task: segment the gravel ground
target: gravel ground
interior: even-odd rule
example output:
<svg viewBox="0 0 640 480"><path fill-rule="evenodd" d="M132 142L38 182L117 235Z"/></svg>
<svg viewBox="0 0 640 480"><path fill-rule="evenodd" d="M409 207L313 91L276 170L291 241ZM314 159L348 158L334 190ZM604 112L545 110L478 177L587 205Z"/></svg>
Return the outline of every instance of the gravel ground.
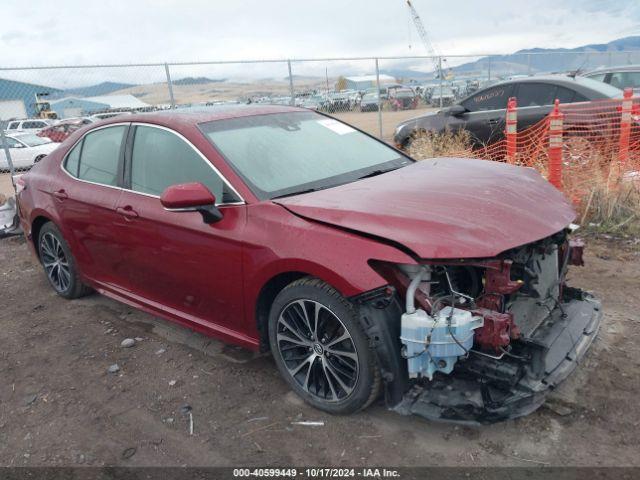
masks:
<svg viewBox="0 0 640 480"><path fill-rule="evenodd" d="M269 356L256 356L174 326L98 295L70 302L54 295L38 265L31 257L22 238L0 239L0 422L0 466L120 465L124 466L213 465L395 465L530 466L539 465L640 465L638 427L640 423L640 349L636 341L640 336L640 245L606 240L592 241L587 251L587 267L573 270L572 283L593 291L604 301L605 314L602 329L583 365L553 395L549 404L526 418L478 428L432 423L416 417L402 417L377 404L361 413L345 417L327 415L303 404L286 388ZM321 421L323 426L299 426L294 421ZM122 348L122 340L137 337L134 347ZM193 436L189 432L189 406L193 421ZM119 372L109 373L108 368L117 363Z"/></svg>

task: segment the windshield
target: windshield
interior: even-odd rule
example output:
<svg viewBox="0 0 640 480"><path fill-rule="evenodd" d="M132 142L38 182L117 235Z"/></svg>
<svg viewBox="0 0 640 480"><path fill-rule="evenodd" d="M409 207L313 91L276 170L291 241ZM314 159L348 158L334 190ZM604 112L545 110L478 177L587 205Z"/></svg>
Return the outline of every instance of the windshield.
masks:
<svg viewBox="0 0 640 480"><path fill-rule="evenodd" d="M33 147L49 143L51 143L50 139L46 137L40 137L35 134L26 134L22 135L17 135L14 137L28 146Z"/></svg>
<svg viewBox="0 0 640 480"><path fill-rule="evenodd" d="M410 159L384 144L338 121L310 111L303 111L251 116L215 121L199 125L201 130L245 181L259 199L264 199L316 189L326 188L354 181L365 175L396 168L411 163Z"/></svg>

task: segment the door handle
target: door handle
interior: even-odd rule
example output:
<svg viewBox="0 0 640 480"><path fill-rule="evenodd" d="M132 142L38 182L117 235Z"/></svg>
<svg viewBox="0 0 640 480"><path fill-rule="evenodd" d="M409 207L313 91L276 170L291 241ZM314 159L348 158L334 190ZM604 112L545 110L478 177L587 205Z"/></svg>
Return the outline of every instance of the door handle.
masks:
<svg viewBox="0 0 640 480"><path fill-rule="evenodd" d="M122 215L126 218L136 218L138 217L138 213L129 205L128 205L124 207L118 207L116 208L116 212Z"/></svg>
<svg viewBox="0 0 640 480"><path fill-rule="evenodd" d="M63 200L68 199L68 195L64 189L60 189L60 190L53 192L52 195L56 198L60 200Z"/></svg>
<svg viewBox="0 0 640 480"><path fill-rule="evenodd" d="M497 125L503 120L499 118L492 118L494 119L489 119L488 122L491 125Z"/></svg>

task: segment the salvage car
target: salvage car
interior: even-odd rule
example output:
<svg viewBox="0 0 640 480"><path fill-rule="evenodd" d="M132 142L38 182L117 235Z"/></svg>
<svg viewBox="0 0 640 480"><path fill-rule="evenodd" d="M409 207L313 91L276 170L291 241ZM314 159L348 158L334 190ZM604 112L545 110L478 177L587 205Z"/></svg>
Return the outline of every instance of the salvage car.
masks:
<svg viewBox="0 0 640 480"><path fill-rule="evenodd" d="M364 112L369 111L377 111L382 98L379 99L379 95L375 92L371 93L365 93L362 98L360 102L360 111Z"/></svg>
<svg viewBox="0 0 640 480"><path fill-rule="evenodd" d="M61 121L54 125L45 128L37 132L37 136L49 138L52 142L59 143L63 141L75 131L93 122L92 120L85 118L80 118L78 119L66 119Z"/></svg>
<svg viewBox="0 0 640 480"><path fill-rule="evenodd" d="M581 75L587 78L606 83L622 90L629 88L633 89L636 95L640 93L640 65L626 65L614 67L603 68L582 74Z"/></svg>
<svg viewBox="0 0 640 480"><path fill-rule="evenodd" d="M19 169L29 168L57 148L57 144L52 142L49 138L42 138L33 133L12 133L5 136L14 168ZM0 143L0 172L5 172L9 170L9 164L4 150Z"/></svg>
<svg viewBox="0 0 640 480"><path fill-rule="evenodd" d="M455 131L462 129L469 131L471 139L476 146L485 146L504 138L505 122L507 101L511 97L516 97L518 106L518 131L524 130L543 119L551 110L556 98L563 104L622 97L622 91L607 84L586 78L560 75L519 78L491 85L476 92L450 107L402 122L396 128L394 135L394 143L401 148L408 148L416 134L423 132L441 133L446 130ZM438 104L437 87L431 100L432 104Z"/></svg>
<svg viewBox="0 0 640 480"><path fill-rule="evenodd" d="M53 124L50 120L40 119L27 119L23 120L16 120L9 122L7 126L6 131L10 133L25 132L32 133L36 133L42 129L47 127Z"/></svg>
<svg viewBox="0 0 640 480"><path fill-rule="evenodd" d="M451 158L418 162L366 133L319 113L297 107L246 105L196 112L163 112L110 119L74 133L54 152L17 180L20 221L32 252L41 263L52 288L63 298L75 299L93 290L197 331L257 351L270 351L286 383L309 404L331 413L350 413L371 405L384 389L386 404L400 412L449 421L490 422L527 414L542 404L545 395L575 369L595 337L601 316L600 303L589 294L565 283L568 266L582 264L582 244L572 236L575 213L569 201L534 170L496 162Z"/></svg>

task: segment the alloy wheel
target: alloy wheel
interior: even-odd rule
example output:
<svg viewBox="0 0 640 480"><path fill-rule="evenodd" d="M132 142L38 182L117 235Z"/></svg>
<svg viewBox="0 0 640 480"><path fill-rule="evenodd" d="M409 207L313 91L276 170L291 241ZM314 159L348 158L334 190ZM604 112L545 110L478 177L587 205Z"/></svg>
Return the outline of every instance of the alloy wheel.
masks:
<svg viewBox="0 0 640 480"><path fill-rule="evenodd" d="M43 265L46 273L51 283L58 292L63 292L68 289L71 281L71 272L69 264L61 243L57 237L51 233L47 232L42 237L40 244L40 249Z"/></svg>
<svg viewBox="0 0 640 480"><path fill-rule="evenodd" d="M289 374L305 392L323 401L332 402L342 401L351 395L357 383L359 372L359 359L355 344L349 332L340 320L330 309L315 301L303 299L294 301L285 306L278 319L276 340L280 355Z"/></svg>

